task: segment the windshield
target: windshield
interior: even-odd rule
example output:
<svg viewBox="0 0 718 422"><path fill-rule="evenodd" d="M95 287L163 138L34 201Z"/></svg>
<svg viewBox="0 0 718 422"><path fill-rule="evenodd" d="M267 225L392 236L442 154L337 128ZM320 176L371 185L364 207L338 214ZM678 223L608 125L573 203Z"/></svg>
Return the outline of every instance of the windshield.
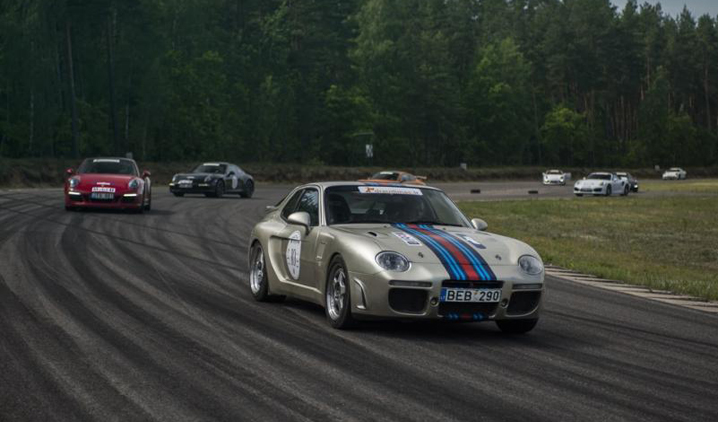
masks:
<svg viewBox="0 0 718 422"><path fill-rule="evenodd" d="M87 159L82 163L77 172L79 174L87 173L96 174L108 174L131 175L137 176L139 174L136 166L133 161L122 159Z"/></svg>
<svg viewBox="0 0 718 422"><path fill-rule="evenodd" d="M670 169L669 170L669 171L673 171L676 172L682 170L679 168L672 168Z"/></svg>
<svg viewBox="0 0 718 422"><path fill-rule="evenodd" d="M398 178L399 174L395 172L378 172L380 173L375 173L371 178L371 179L380 180L398 180Z"/></svg>
<svg viewBox="0 0 718 422"><path fill-rule="evenodd" d="M431 189L392 187L358 186L335 186L327 189L325 193L326 211L328 224L395 223L405 223L468 226L468 222L454 204L443 192Z"/></svg>
<svg viewBox="0 0 718 422"><path fill-rule="evenodd" d="M606 180L611 180L611 176L610 174L602 173L591 173L587 178L587 179Z"/></svg>
<svg viewBox="0 0 718 422"><path fill-rule="evenodd" d="M223 174L226 172L227 166L223 164L213 163L206 163L198 166L191 172L194 173L202 173Z"/></svg>
<svg viewBox="0 0 718 422"><path fill-rule="evenodd" d="M558 174L560 174L558 175L563 174L560 170L552 170L548 171L548 174L556 175Z"/></svg>

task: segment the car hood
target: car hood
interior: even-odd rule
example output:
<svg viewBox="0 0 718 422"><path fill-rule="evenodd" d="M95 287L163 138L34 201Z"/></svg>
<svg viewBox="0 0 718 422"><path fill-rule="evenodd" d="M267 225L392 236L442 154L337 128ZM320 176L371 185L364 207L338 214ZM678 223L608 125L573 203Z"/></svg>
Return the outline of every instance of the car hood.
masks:
<svg viewBox="0 0 718 422"><path fill-rule="evenodd" d="M223 176L218 174L212 173L179 173L181 174L176 174L174 177L181 179L185 179L202 180L209 176L215 177L219 177Z"/></svg>
<svg viewBox="0 0 718 422"><path fill-rule="evenodd" d="M442 264L436 253L427 245L425 240L412 229L405 230L388 224L354 224L352 225L335 225L331 227L339 232L357 236L374 241L381 250L399 252L415 263ZM485 232L481 232L474 229L440 225L438 226L430 226L434 232L451 237L454 242L459 241L463 247L469 247L476 251L490 266L517 265L518 259L522 254L532 254L538 257L535 251L525 244L517 240Z"/></svg>
<svg viewBox="0 0 718 422"><path fill-rule="evenodd" d="M610 181L605 180L593 179L587 179L585 180L581 180L577 182L576 181L576 186L586 187L593 188L598 188L603 186Z"/></svg>
<svg viewBox="0 0 718 422"><path fill-rule="evenodd" d="M118 188L126 188L129 182L134 179L139 178L139 176L129 175L103 174L86 173L73 176L79 178L80 182L78 186L79 188L91 187L100 185Z"/></svg>

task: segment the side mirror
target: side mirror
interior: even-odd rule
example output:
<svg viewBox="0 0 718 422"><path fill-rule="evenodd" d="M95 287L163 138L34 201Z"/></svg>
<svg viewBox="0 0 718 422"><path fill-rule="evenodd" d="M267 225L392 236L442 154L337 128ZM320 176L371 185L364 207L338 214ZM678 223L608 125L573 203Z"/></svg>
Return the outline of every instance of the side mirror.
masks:
<svg viewBox="0 0 718 422"><path fill-rule="evenodd" d="M488 224L483 219L475 218L471 220L472 225L476 230L483 231L488 227Z"/></svg>
<svg viewBox="0 0 718 422"><path fill-rule="evenodd" d="M147 178L151 176L151 173L149 171L145 170L144 170L141 177L144 179L145 178Z"/></svg>
<svg viewBox="0 0 718 422"><path fill-rule="evenodd" d="M289 224L297 225L305 227L306 233L309 233L311 225L311 220L310 215L306 212L296 212L289 215L288 220Z"/></svg>
<svg viewBox="0 0 718 422"><path fill-rule="evenodd" d="M231 177L235 175L235 173L234 172L230 172L228 175L228 177Z"/></svg>
<svg viewBox="0 0 718 422"><path fill-rule="evenodd" d="M71 168L67 168L66 170L66 174L70 176L72 176L74 174L74 170Z"/></svg>

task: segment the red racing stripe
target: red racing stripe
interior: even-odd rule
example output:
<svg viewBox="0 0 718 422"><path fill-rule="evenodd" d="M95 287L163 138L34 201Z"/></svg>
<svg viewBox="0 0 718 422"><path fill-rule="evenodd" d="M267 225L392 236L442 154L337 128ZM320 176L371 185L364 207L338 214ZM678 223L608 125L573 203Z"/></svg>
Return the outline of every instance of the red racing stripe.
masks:
<svg viewBox="0 0 718 422"><path fill-rule="evenodd" d="M419 227L419 226L411 223L408 227L430 237L446 249L457 262L467 276L467 280L474 281L479 281L484 280L476 270L468 257L450 242L444 238L436 234Z"/></svg>

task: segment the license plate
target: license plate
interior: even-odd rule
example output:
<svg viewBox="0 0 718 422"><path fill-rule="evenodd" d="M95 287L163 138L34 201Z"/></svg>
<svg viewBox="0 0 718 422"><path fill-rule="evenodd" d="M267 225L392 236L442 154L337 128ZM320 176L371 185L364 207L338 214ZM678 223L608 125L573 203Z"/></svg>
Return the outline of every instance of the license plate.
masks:
<svg viewBox="0 0 718 422"><path fill-rule="evenodd" d="M113 187L92 187L92 192L98 192L113 193L115 192L115 188Z"/></svg>
<svg viewBox="0 0 718 422"><path fill-rule="evenodd" d="M489 303L498 302L501 298L501 289L474 289L452 288L442 288L440 298L440 302L468 302Z"/></svg>
<svg viewBox="0 0 718 422"><path fill-rule="evenodd" d="M114 199L114 194L112 193L104 193L94 192L92 193L91 194L91 199L102 200L110 200Z"/></svg>
<svg viewBox="0 0 718 422"><path fill-rule="evenodd" d="M179 184L180 187L183 188L191 188L192 186L192 182L190 181L181 181Z"/></svg>

